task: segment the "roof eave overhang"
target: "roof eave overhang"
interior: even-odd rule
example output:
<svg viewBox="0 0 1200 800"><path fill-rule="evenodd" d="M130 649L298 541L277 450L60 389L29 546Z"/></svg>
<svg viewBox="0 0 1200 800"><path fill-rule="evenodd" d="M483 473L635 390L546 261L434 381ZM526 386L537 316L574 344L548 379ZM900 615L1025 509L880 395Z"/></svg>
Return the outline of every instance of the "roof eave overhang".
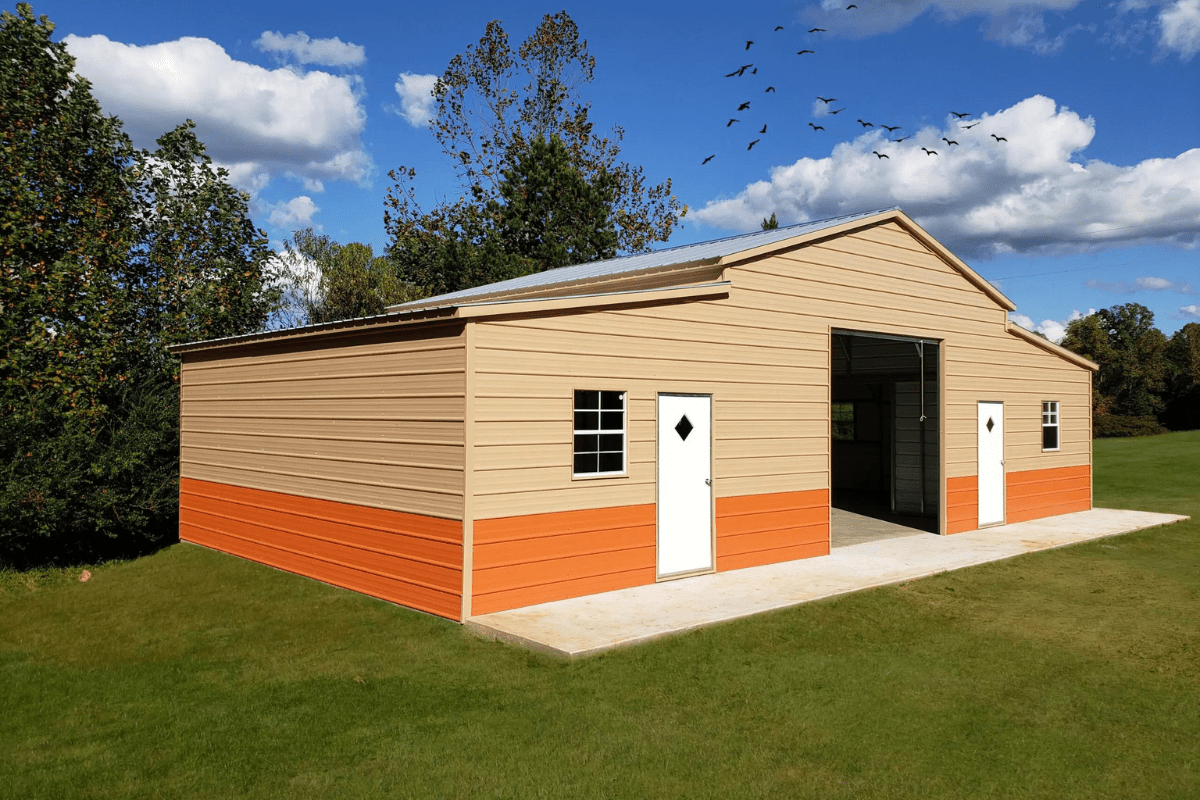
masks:
<svg viewBox="0 0 1200 800"><path fill-rule="evenodd" d="M731 286L729 280L702 284L575 295L547 298L503 299L434 307L278 331L271 331L234 337L174 345L167 349L177 355L198 351L230 348L266 342L291 341L406 327L424 324L455 322L481 318L546 313L584 309L716 299L728 296Z"/></svg>
<svg viewBox="0 0 1200 800"><path fill-rule="evenodd" d="M1095 371L1099 370L1099 365L1092 361L1019 326L1008 320L1006 327L1008 332L1043 349L1052 354L1083 368Z"/></svg>
<svg viewBox="0 0 1200 800"><path fill-rule="evenodd" d="M672 264L662 264L651 267L599 277L589 277L543 285L528 289L508 289L470 297L463 304L477 305L493 301L501 301L523 291L528 291L528 296L524 298L512 298L525 300L544 299L546 294L576 287L583 289L589 285L636 279L657 273L697 269L717 265L720 260L716 257L700 259L691 259ZM422 304L422 300L391 306L384 309L389 313L398 313L439 307L437 302ZM596 292L590 296L598 296L608 293ZM587 296L584 292L577 296Z"/></svg>

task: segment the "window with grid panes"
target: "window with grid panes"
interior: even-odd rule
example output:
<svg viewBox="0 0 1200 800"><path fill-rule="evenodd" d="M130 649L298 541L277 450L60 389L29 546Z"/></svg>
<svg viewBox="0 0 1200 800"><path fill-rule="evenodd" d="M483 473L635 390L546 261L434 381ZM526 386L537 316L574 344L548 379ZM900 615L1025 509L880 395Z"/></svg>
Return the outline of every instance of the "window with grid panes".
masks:
<svg viewBox="0 0 1200 800"><path fill-rule="evenodd" d="M574 474L578 476L613 474L624 474L626 466L626 391L574 390Z"/></svg>
<svg viewBox="0 0 1200 800"><path fill-rule="evenodd" d="M1043 450L1058 450L1060 445L1059 406L1058 401L1044 401L1042 405L1042 428Z"/></svg>

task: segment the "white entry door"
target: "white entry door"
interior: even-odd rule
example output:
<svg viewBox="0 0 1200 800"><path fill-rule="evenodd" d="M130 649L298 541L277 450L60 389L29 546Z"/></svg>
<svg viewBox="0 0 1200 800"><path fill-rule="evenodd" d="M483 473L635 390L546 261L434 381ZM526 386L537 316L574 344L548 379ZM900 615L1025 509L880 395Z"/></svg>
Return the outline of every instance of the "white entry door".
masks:
<svg viewBox="0 0 1200 800"><path fill-rule="evenodd" d="M711 396L659 394L658 399L657 575L663 577L713 570L714 546L712 523L711 450Z"/></svg>
<svg viewBox="0 0 1200 800"><path fill-rule="evenodd" d="M1004 405L998 402L978 402L978 523L980 527L1004 522L1005 516L1004 422Z"/></svg>

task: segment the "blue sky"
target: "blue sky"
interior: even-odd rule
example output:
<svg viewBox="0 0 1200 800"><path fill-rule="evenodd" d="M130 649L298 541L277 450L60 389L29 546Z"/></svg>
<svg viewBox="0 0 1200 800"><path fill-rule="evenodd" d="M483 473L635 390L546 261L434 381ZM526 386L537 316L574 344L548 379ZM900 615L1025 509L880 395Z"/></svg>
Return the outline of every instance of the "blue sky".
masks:
<svg viewBox="0 0 1200 800"><path fill-rule="evenodd" d="M1030 0L856 0L857 9L846 10L847 0L747 4L623 2L567 6L596 60L595 81L581 90L600 128L624 127L623 156L657 182L667 179L691 211L669 242L680 245L753 229L773 211L783 224L897 205L1017 302L1020 322L1056 338L1070 316L1128 301L1145 304L1168 334L1200 314L1200 0ZM381 213L390 168L416 167L418 198L429 205L460 190L424 121L422 98L450 59L478 39L489 19L501 18L515 48L556 5L525 3L225 2L197 4L56 0L33 5L52 19L107 112L119 115L139 146L191 116L210 152L252 196L255 220L278 246L295 228L311 225L340 240L386 245ZM723 75L749 62L759 71L730 79Z"/></svg>

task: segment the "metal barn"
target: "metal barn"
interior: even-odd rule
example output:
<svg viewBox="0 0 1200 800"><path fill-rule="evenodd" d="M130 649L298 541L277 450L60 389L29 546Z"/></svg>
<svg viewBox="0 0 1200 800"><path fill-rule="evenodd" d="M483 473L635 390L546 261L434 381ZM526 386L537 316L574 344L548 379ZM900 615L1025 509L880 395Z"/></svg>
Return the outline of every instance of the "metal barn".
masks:
<svg viewBox="0 0 1200 800"><path fill-rule="evenodd" d="M901 212L893 209L814 222L546 272L394 307L383 316L183 345L180 538L458 621L485 613L660 581L829 554L841 508L947 534L1091 508L1091 363L1007 321L1014 304Z"/></svg>

